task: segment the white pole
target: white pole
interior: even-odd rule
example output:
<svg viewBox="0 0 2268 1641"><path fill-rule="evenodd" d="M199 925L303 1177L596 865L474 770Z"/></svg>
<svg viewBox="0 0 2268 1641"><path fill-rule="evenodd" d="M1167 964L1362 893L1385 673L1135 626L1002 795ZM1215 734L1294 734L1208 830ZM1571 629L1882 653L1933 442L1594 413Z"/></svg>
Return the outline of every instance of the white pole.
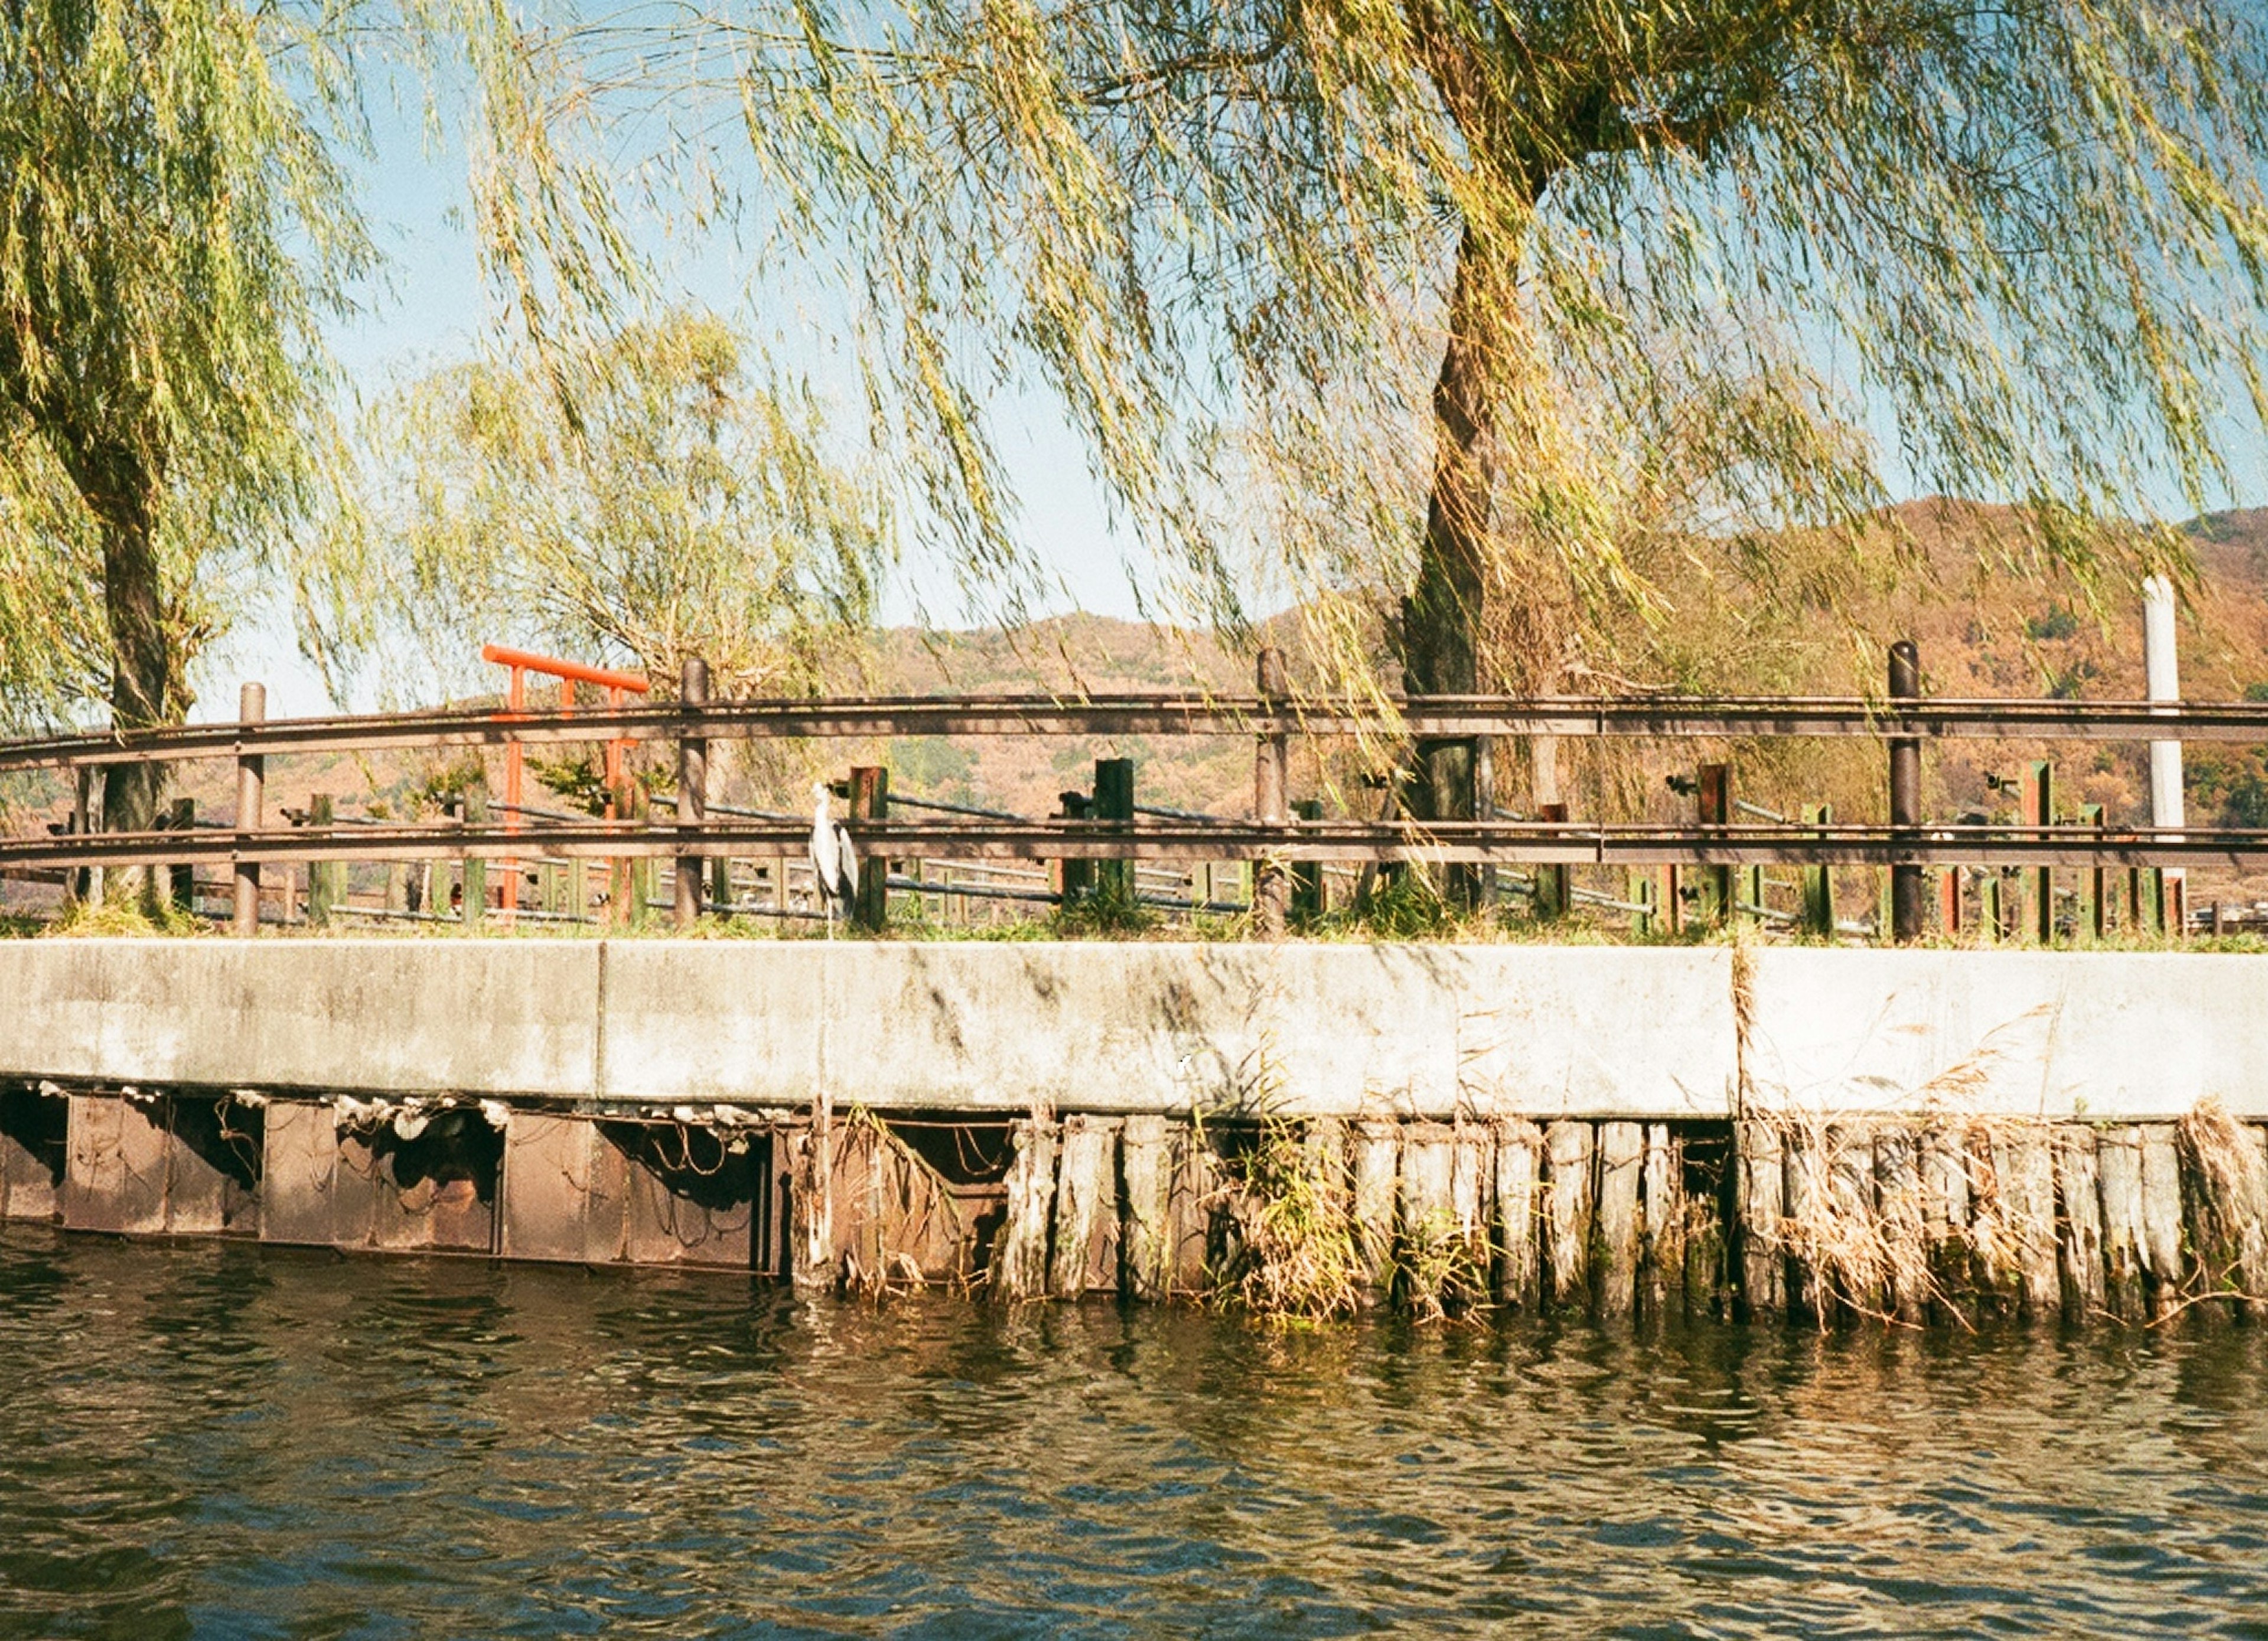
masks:
<svg viewBox="0 0 2268 1641"><path fill-rule="evenodd" d="M2144 582L2145 645L2148 698L2154 703L2180 701L2174 589L2165 576L2153 576ZM2154 828L2176 829L2185 825L2182 743L2176 740L2154 741L2150 744L2151 816ZM2170 899L2178 906L2184 872L2177 868L2166 871Z"/></svg>

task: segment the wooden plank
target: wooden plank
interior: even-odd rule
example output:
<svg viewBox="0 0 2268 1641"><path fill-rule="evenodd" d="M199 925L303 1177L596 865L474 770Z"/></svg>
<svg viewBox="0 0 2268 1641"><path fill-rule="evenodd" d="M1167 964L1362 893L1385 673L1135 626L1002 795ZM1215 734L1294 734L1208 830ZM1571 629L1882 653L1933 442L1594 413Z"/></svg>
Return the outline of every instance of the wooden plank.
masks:
<svg viewBox="0 0 2268 1641"><path fill-rule="evenodd" d="M1904 1125L1886 1122L1875 1129L1874 1153L1875 1209L1890 1272L1889 1291L1884 1295L1884 1308L1902 1323L1918 1327L1926 1320L1932 1289L1930 1242L1915 1133Z"/></svg>
<svg viewBox="0 0 2268 1641"><path fill-rule="evenodd" d="M1166 1118L1158 1114L1128 1115L1120 1132L1120 1165L1124 1191L1124 1232L1122 1269L1123 1290L1138 1299L1161 1300L1170 1293L1172 1280L1169 1218L1172 1179L1171 1150Z"/></svg>
<svg viewBox="0 0 2268 1641"><path fill-rule="evenodd" d="M2065 1315L2073 1321L2092 1320L2108 1312L2101 1176L2095 1130L2080 1124L2058 1124L2054 1133L2053 1148L2058 1202L2058 1262Z"/></svg>
<svg viewBox="0 0 2268 1641"><path fill-rule="evenodd" d="M2103 1130L2097 1137L2096 1159L2102 1222L2102 1242L2105 1307L2113 1317L2130 1323L2141 1321L2147 1314L2145 1280L2146 1204L2143 1179L2143 1140L2140 1128L2130 1125Z"/></svg>
<svg viewBox="0 0 2268 1641"><path fill-rule="evenodd" d="M1115 1271L1117 1214L1116 1170L1117 1125L1108 1119L1074 1114L1064 1122L1058 1156L1052 1249L1048 1268L1048 1293L1056 1298L1078 1299L1097 1285L1097 1270Z"/></svg>
<svg viewBox="0 0 2268 1641"><path fill-rule="evenodd" d="M1401 1138L1399 1126L1391 1122L1373 1120L1358 1122L1351 1136L1351 1179L1355 1239L1373 1302L1386 1299L1397 1230L1397 1196Z"/></svg>
<svg viewBox="0 0 2268 1641"><path fill-rule="evenodd" d="M1635 1306L1641 1238L1640 1196L1646 1150L1644 1124L1626 1122L1609 1122L1599 1125L1598 1194L1596 1208L1597 1240L1600 1255L1597 1285L1597 1309L1602 1319L1628 1317Z"/></svg>
<svg viewBox="0 0 2268 1641"><path fill-rule="evenodd" d="M1542 1132L1533 1122L1505 1119L1498 1123L1494 1151L1494 1194L1497 1219L1496 1298L1506 1306L1534 1311L1540 1295L1540 1265L1537 1243L1539 1214L1538 1187Z"/></svg>
<svg viewBox="0 0 2268 1641"><path fill-rule="evenodd" d="M1749 1316L1765 1320L1778 1315L1786 1307L1786 1262L1780 1226L1786 1190L1781 1131L1776 1123L1749 1118L1734 1124L1736 1157L1735 1203L1742 1304Z"/></svg>
<svg viewBox="0 0 2268 1641"><path fill-rule="evenodd" d="M1400 1277L1402 1302L1419 1314L1438 1314L1457 1297L1448 1287L1462 1244L1453 1193L1456 1131L1445 1123L1422 1122L1404 1127L1400 1159Z"/></svg>
<svg viewBox="0 0 2268 1641"><path fill-rule="evenodd" d="M1589 1242L1592 1223L1594 1130L1590 1123L1560 1120L1547 1126L1544 1137L1545 1161L1543 1236L1544 1248L1547 1298L1555 1307L1587 1309L1591 1300Z"/></svg>
<svg viewBox="0 0 2268 1641"><path fill-rule="evenodd" d="M1050 1116L1038 1112L1012 1125L1012 1156L1007 1176L1006 1221L994 1254L990 1284L996 1297L1013 1301L1040 1298L1047 1293L1049 1271L1049 1249L1056 1191L1056 1126Z"/></svg>
<svg viewBox="0 0 2268 1641"><path fill-rule="evenodd" d="M2169 1315L2177 1306L2190 1275L2183 1240L2183 1209L2179 1152L2175 1125L2168 1123L2142 1124L2143 1234L2141 1243L2146 1299L2153 1317Z"/></svg>

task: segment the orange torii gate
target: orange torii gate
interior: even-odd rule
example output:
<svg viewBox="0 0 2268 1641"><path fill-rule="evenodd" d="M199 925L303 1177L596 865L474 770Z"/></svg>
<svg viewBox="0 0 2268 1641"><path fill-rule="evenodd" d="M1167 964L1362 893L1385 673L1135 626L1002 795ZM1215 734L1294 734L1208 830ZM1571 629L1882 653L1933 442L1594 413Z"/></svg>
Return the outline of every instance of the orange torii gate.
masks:
<svg viewBox="0 0 2268 1641"><path fill-rule="evenodd" d="M525 676L531 672L560 680L562 713L572 711L574 686L579 682L606 690L606 705L619 709L628 694L645 695L651 685L643 676L490 644L482 648L482 659L509 669L506 717L526 713ZM505 831L519 832L522 826L523 751L517 739L505 743ZM606 819L618 818L622 806L624 757L630 742L618 738L606 743L604 778L607 793ZM508 926L515 920L519 887L519 862L515 858L503 861L501 915ZM611 862L608 889L610 915L619 922L626 862Z"/></svg>

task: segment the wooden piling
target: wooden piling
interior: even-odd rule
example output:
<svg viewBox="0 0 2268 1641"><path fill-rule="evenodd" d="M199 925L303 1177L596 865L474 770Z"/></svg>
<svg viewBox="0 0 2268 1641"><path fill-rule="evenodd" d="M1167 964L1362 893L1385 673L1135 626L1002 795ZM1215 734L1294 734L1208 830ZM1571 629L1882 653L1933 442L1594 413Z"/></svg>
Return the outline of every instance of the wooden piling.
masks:
<svg viewBox="0 0 2268 1641"><path fill-rule="evenodd" d="M1932 1284L1931 1245L1915 1137L1904 1124L1886 1122L1876 1128L1874 1139L1875 1209L1889 1269L1889 1291L1883 1297L1884 1310L1905 1325L1919 1326L1926 1320Z"/></svg>
<svg viewBox="0 0 2268 1641"><path fill-rule="evenodd" d="M1382 1121L1364 1121L1356 1124L1351 1141L1351 1178L1355 1240L1373 1300L1383 1300L1388 1296L1396 1231L1396 1207L1401 1133L1397 1124Z"/></svg>
<svg viewBox="0 0 2268 1641"><path fill-rule="evenodd" d="M1078 1299L1091 1289L1113 1285L1116 1266L1117 1211L1116 1166L1117 1125L1109 1119L1075 1114L1063 1122L1058 1158L1052 1252L1049 1265L1048 1291L1055 1298Z"/></svg>
<svg viewBox="0 0 2268 1641"><path fill-rule="evenodd" d="M2105 1313L2108 1302L2101 1181L2095 1130L2079 1124L2060 1124L2055 1131L2052 1145L2058 1197L2058 1262L2064 1314L2068 1320L2083 1322Z"/></svg>
<svg viewBox="0 0 2268 1641"><path fill-rule="evenodd" d="M1735 1123L1735 1240L1739 1250L1742 1301L1749 1316L1761 1320L1778 1315L1786 1306L1786 1256L1779 1229L1786 1188L1782 1137L1778 1126L1770 1122L1749 1119Z"/></svg>
<svg viewBox="0 0 2268 1641"><path fill-rule="evenodd" d="M2140 1242L2146 1304L2154 1319L2169 1315L2178 1305L2189 1276L2183 1243L2183 1207L2178 1142L2175 1124L2154 1123L2141 1126L2143 1233Z"/></svg>
<svg viewBox="0 0 2268 1641"><path fill-rule="evenodd" d="M1056 1191L1056 1125L1050 1115L1038 1111L1011 1124L1012 1158L1006 1178L1005 1219L991 1259L990 1284L995 1296L1012 1301L1040 1298L1049 1291L1049 1244Z"/></svg>
<svg viewBox="0 0 2268 1641"><path fill-rule="evenodd" d="M1173 1169L1167 1124L1162 1115L1136 1115L1126 1117L1120 1133L1120 1169L1122 1186L1122 1289L1136 1299L1151 1301L1165 1299L1172 1289L1172 1272L1169 1217Z"/></svg>
<svg viewBox="0 0 2268 1641"><path fill-rule="evenodd" d="M1403 1132L1400 1160L1399 1299L1418 1314L1438 1314L1455 1299L1456 1263L1461 1253L1453 1192L1455 1132L1445 1123L1424 1122L1410 1124Z"/></svg>
<svg viewBox="0 0 2268 1641"><path fill-rule="evenodd" d="M1815 1226L1824 1215L1828 1195L1823 1130L1789 1132L1782 1137L1786 1218L1800 1226ZM1832 1318L1832 1299L1827 1285L1827 1275L1809 1255L1791 1248L1787 1267L1786 1297L1791 1313L1802 1320L1822 1325Z"/></svg>
<svg viewBox="0 0 2268 1641"><path fill-rule="evenodd" d="M1657 1318L1682 1306L1684 1280L1686 1204L1683 1192L1682 1145L1666 1123L1647 1124L1641 1192L1643 1229L1640 1262L1639 1304L1643 1314Z"/></svg>
<svg viewBox="0 0 2268 1641"><path fill-rule="evenodd" d="M1537 1255L1538 1182L1541 1130L1528 1122L1507 1120L1498 1122L1494 1143L1494 1195L1496 1212L1496 1295L1500 1303L1532 1312L1539 1298L1539 1263Z"/></svg>
<svg viewBox="0 0 2268 1641"><path fill-rule="evenodd" d="M1594 1131L1589 1122L1562 1120L1546 1127L1543 1233L1548 1299L1558 1309L1587 1308L1590 1299L1589 1240L1592 1225Z"/></svg>
<svg viewBox="0 0 2268 1641"><path fill-rule="evenodd" d="M2096 1137L2096 1169L2101 1216L2104 1307L2112 1317L2132 1323L2146 1315L2144 1242L2146 1212L2143 1183L2143 1145L2140 1128L2132 1125L2105 1130Z"/></svg>
<svg viewBox="0 0 2268 1641"><path fill-rule="evenodd" d="M1835 1223L1842 1233L1836 1245L1849 1256L1830 1259L1830 1269L1822 1273L1833 1290L1834 1299L1851 1310L1874 1316L1889 1315L1886 1274L1875 1262L1864 1256L1861 1238L1867 1230L1879 1234L1874 1181L1874 1129L1869 1122L1837 1124L1827 1131L1827 1185Z"/></svg>
<svg viewBox="0 0 2268 1641"><path fill-rule="evenodd" d="M1646 1150L1644 1124L1610 1121L1600 1125L1598 1136L1599 1173L1596 1214L1598 1254L1597 1309L1602 1319L1627 1317L1634 1307L1642 1233L1641 1193Z"/></svg>
<svg viewBox="0 0 2268 1641"><path fill-rule="evenodd" d="M1970 1160L1963 1134L1942 1120L1926 1124L1920 1137L1919 1177L1922 1214L1935 1304L1951 1318L1967 1323L1974 1308L1977 1278L1970 1242L1971 1197Z"/></svg>
<svg viewBox="0 0 2268 1641"><path fill-rule="evenodd" d="M1998 1193L1998 1214L2007 1240L2006 1256L2019 1313L2029 1320L2044 1320L2058 1314L2063 1301L2058 1266L2054 1168L2049 1138L2044 1131L2028 1126L2007 1130L1992 1137L1992 1148Z"/></svg>
<svg viewBox="0 0 2268 1641"><path fill-rule="evenodd" d="M2233 1311L2257 1317L2268 1316L2268 1166L2251 1126L2234 1121L2216 1099L2201 1101L2175 1126L2180 1148L2189 1245L2196 1255L2196 1284L2199 1291L2228 1294Z"/></svg>
<svg viewBox="0 0 2268 1641"><path fill-rule="evenodd" d="M1209 1289L1219 1240L1214 1226L1222 1215L1223 1197L1219 1156L1195 1125L1175 1124L1170 1137L1172 1178L1167 1207L1169 1279L1173 1293L1197 1296Z"/></svg>

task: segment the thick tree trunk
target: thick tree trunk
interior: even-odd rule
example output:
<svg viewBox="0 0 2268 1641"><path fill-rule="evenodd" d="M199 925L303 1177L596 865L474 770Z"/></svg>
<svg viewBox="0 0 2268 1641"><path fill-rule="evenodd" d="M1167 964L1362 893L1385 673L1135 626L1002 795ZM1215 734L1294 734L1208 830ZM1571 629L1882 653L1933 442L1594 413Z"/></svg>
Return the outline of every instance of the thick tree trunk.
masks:
<svg viewBox="0 0 2268 1641"><path fill-rule="evenodd" d="M147 460L114 445L86 450L72 464L74 479L100 531L104 561L104 592L112 651L111 716L115 729L142 728L178 720L186 707L165 618L164 590L156 539L158 482ZM104 813L106 830L145 831L155 826L166 772L162 763L111 764L105 772ZM152 875L135 868L120 875L129 894L146 889Z"/></svg>
<svg viewBox="0 0 2268 1641"><path fill-rule="evenodd" d="M1474 693L1477 687L1476 658L1496 463L1495 332L1507 293L1496 255L1469 226L1461 239L1447 317L1447 338L1433 396L1436 450L1426 527L1416 584L1403 603L1399 647L1406 688L1410 695ZM1405 801L1410 815L1418 820L1470 820L1476 813L1474 743L1462 740L1419 740ZM1443 886L1453 901L1469 905L1476 896L1477 875L1470 867L1451 867Z"/></svg>

